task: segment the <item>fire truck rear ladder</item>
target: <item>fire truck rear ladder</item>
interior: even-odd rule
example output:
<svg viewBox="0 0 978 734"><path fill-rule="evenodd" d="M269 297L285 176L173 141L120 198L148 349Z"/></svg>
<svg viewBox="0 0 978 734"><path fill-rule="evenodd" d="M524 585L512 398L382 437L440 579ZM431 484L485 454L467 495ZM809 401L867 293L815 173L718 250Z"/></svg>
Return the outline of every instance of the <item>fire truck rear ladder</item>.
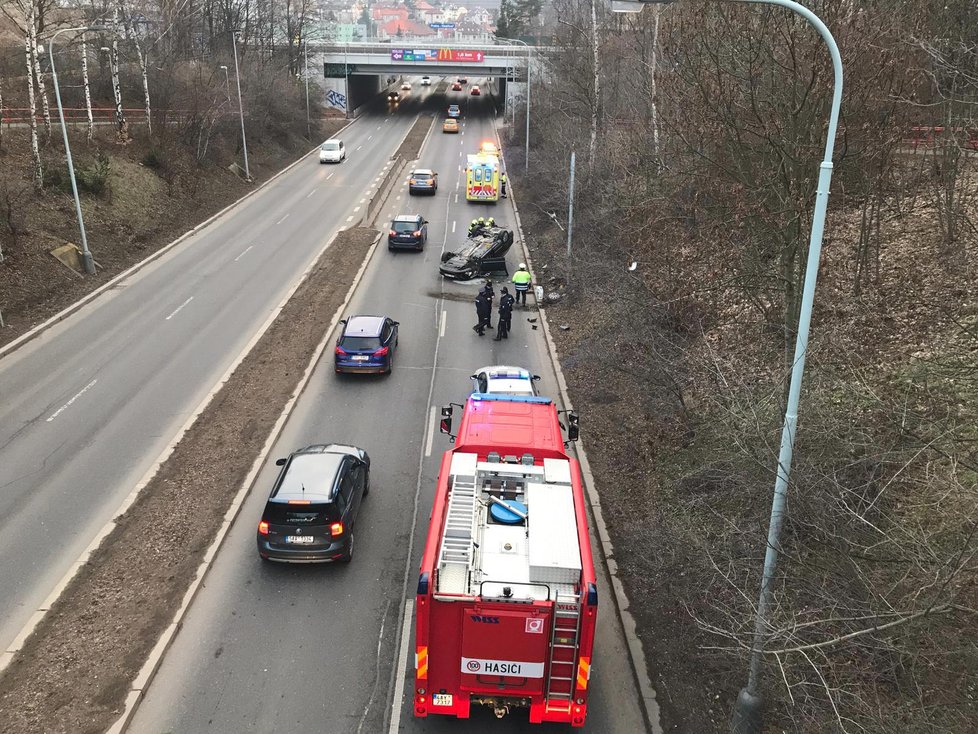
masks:
<svg viewBox="0 0 978 734"><path fill-rule="evenodd" d="M549 669L546 690L547 708L551 710L569 711L572 703L575 680L581 621L581 599L575 595L561 594L558 590L554 606L554 615L550 643ZM566 659L569 651L570 660Z"/></svg>
<svg viewBox="0 0 978 734"><path fill-rule="evenodd" d="M478 504L475 477L456 475L453 479L452 489L447 509L445 526L439 562L441 575L461 576L455 580L455 584L461 584L457 591L462 592L467 589L468 572L471 566L473 554L474 524L477 514ZM443 564L451 564L447 568Z"/></svg>

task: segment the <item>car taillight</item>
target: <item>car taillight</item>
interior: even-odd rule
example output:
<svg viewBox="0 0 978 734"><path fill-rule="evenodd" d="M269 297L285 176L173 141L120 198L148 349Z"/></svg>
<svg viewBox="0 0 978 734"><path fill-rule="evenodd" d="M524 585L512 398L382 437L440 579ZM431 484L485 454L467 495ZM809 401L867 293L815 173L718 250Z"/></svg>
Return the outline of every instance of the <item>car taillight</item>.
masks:
<svg viewBox="0 0 978 734"><path fill-rule="evenodd" d="M393 237L397 235L397 232L394 230L392 228L389 232L389 234L392 238Z"/></svg>
<svg viewBox="0 0 978 734"><path fill-rule="evenodd" d="M333 522L330 527L330 532L333 537L338 536L343 533L344 527L342 522Z"/></svg>
<svg viewBox="0 0 978 734"><path fill-rule="evenodd" d="M342 356L347 354L347 352L339 346L335 346L335 353L336 355L340 355Z"/></svg>
<svg viewBox="0 0 978 734"><path fill-rule="evenodd" d="M260 521L258 528L258 533L262 535L269 535L269 523L266 521Z"/></svg>
<svg viewBox="0 0 978 734"><path fill-rule="evenodd" d="M416 237L420 237L421 235L421 231L419 230L417 230L413 232L413 236Z"/></svg>
<svg viewBox="0 0 978 734"><path fill-rule="evenodd" d="M389 348L385 346L373 352L373 356L378 357L386 356L389 352Z"/></svg>

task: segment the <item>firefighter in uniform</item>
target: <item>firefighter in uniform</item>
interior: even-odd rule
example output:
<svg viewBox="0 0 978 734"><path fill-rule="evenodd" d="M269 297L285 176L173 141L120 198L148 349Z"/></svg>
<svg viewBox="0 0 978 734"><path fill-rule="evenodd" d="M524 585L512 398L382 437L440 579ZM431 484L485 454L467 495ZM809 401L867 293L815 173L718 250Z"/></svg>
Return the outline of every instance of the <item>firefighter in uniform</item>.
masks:
<svg viewBox="0 0 978 734"><path fill-rule="evenodd" d="M501 193L502 197L507 199L507 177L505 173L502 173L500 177Z"/></svg>
<svg viewBox="0 0 978 734"><path fill-rule="evenodd" d="M477 234L479 230L479 226L478 219L473 219L470 223L468 230L469 237L470 236Z"/></svg>
<svg viewBox="0 0 978 734"><path fill-rule="evenodd" d="M495 226L495 223L494 218L490 217L488 219L487 217L485 224L486 228L491 228Z"/></svg>
<svg viewBox="0 0 978 734"><path fill-rule="evenodd" d="M526 297L532 279L530 273L527 271L525 263L520 263L517 270L511 278L515 288L516 303L520 303L524 308L526 305Z"/></svg>

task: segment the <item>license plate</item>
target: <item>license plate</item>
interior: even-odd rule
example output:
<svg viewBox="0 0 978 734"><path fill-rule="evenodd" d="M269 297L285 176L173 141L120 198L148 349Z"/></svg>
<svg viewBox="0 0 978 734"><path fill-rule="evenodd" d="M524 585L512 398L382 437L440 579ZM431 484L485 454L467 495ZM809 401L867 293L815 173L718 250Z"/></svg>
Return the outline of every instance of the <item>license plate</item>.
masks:
<svg viewBox="0 0 978 734"><path fill-rule="evenodd" d="M352 357L352 360L355 361L361 362L368 361L369 357L365 355L356 355Z"/></svg>
<svg viewBox="0 0 978 734"><path fill-rule="evenodd" d="M286 542L294 544L312 544L315 540L314 536L286 536Z"/></svg>
<svg viewBox="0 0 978 734"><path fill-rule="evenodd" d="M453 698L452 694L433 694L432 699L432 704L435 706L452 706Z"/></svg>

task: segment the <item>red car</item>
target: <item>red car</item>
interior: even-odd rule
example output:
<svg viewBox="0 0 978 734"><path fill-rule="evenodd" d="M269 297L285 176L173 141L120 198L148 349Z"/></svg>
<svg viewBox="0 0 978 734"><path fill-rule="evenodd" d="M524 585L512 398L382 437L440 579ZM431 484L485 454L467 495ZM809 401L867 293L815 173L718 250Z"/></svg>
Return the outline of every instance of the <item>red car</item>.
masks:
<svg viewBox="0 0 978 734"><path fill-rule="evenodd" d="M462 86L459 82L455 82L452 86L452 91L460 91L462 90Z"/></svg>
<svg viewBox="0 0 978 734"><path fill-rule="evenodd" d="M474 84L471 88L470 94L473 96L480 96L481 94L481 90L479 86L475 85Z"/></svg>

